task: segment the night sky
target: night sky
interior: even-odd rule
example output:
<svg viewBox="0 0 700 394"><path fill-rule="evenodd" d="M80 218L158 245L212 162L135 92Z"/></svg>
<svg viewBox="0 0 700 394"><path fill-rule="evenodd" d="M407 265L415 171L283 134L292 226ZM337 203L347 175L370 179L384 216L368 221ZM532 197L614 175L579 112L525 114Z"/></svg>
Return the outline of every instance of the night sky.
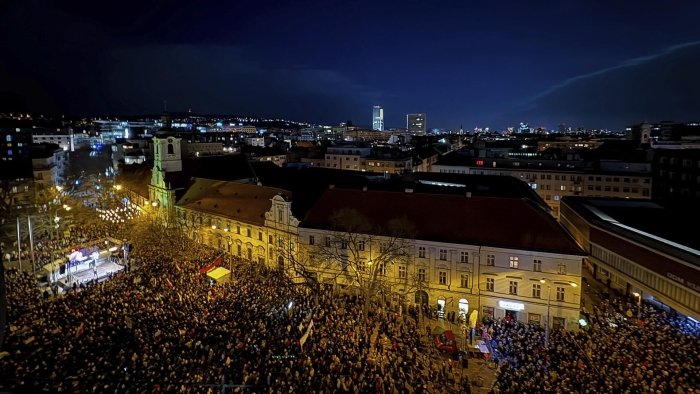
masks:
<svg viewBox="0 0 700 394"><path fill-rule="evenodd" d="M351 120L360 126L371 126L371 105L384 105L387 127L405 127L405 113L426 112L428 128L491 127L499 130L522 122L554 128L560 123L575 126L618 129L643 121L700 121L700 2L696 1L419 1L161 1L153 0L109 2L95 1L0 1L0 111L17 110L75 115L160 113L167 99L168 110L275 117L326 124Z"/></svg>

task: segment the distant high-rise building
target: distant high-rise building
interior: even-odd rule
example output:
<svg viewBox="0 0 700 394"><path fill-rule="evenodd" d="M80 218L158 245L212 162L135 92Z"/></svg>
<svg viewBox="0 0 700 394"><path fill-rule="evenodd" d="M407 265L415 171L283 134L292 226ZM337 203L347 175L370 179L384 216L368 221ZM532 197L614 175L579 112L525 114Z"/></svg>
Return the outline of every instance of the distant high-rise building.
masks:
<svg viewBox="0 0 700 394"><path fill-rule="evenodd" d="M384 118L383 107L378 105L374 105L376 106L373 106L373 125L372 130L383 131L384 129Z"/></svg>
<svg viewBox="0 0 700 394"><path fill-rule="evenodd" d="M407 130L409 133L413 133L421 135L426 133L426 117L424 113L418 113L416 114L407 114Z"/></svg>

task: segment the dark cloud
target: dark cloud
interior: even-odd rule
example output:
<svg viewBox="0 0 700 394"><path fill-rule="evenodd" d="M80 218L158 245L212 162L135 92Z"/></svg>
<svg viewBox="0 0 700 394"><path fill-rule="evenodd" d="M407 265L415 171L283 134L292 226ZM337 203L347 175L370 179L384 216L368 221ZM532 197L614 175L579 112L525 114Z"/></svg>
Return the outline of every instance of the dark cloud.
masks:
<svg viewBox="0 0 700 394"><path fill-rule="evenodd" d="M677 43L699 40L697 25L700 2L687 0L669 3L641 0L631 5L624 2L579 1L533 3L510 0L503 2L447 2L439 7L429 2L410 0L401 3L363 0L349 2L264 0L252 2L164 0L104 2L26 0L0 2L0 109L75 114L131 114L159 112L167 99L171 110L192 110L197 113L230 113L283 117L321 123L335 123L350 119L361 126L370 126L372 104L384 105L387 127L404 126L406 112L427 112L428 127L488 126L499 129L522 121L553 126L560 122L613 128L643 119L688 119L697 112L697 80L690 69L697 65L689 48L674 47L656 56L634 58ZM519 108L518 103L542 89L546 91ZM654 20L653 27L639 21Z"/></svg>
<svg viewBox="0 0 700 394"><path fill-rule="evenodd" d="M101 56L100 90L111 107L130 113L157 112L161 107L163 100L168 100L169 110L192 110L197 113L215 113L289 117L301 120L312 119L324 122L338 122L337 113L345 113L352 116L358 108L364 108L378 97L377 93L357 84L335 71L306 68L289 68L282 65L276 68L262 66L237 47L202 45L162 45L114 50Z"/></svg>
<svg viewBox="0 0 700 394"><path fill-rule="evenodd" d="M570 79L549 89L530 100L515 113L522 119L536 119L551 126L562 123L592 127L620 128L638 122L668 120L684 121L697 120L700 116L700 77L697 72L700 67L700 42L692 42L670 47L657 54L631 59L618 65Z"/></svg>

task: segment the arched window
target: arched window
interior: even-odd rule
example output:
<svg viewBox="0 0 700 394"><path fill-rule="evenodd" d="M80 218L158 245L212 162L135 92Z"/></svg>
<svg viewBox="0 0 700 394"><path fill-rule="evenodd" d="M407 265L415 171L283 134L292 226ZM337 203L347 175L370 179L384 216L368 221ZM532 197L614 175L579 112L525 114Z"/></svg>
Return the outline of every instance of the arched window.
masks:
<svg viewBox="0 0 700 394"><path fill-rule="evenodd" d="M283 270L284 268L285 263L284 262L284 257L280 255L279 257L278 255L278 269Z"/></svg>
<svg viewBox="0 0 700 394"><path fill-rule="evenodd" d="M174 154L174 148L173 144L169 143L167 146L167 154L172 155Z"/></svg>

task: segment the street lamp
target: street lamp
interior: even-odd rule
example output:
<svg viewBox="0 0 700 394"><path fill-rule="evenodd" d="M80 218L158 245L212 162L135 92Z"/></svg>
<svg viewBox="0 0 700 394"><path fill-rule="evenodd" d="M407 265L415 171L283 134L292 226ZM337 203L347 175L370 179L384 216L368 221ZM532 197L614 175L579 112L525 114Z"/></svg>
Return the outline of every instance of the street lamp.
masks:
<svg viewBox="0 0 700 394"><path fill-rule="evenodd" d="M641 317L642 299L642 294L638 292L634 292L632 293L637 299L638 309L637 318L640 319Z"/></svg>
<svg viewBox="0 0 700 394"><path fill-rule="evenodd" d="M549 343L550 321L551 297L551 284L550 286L551 281L544 279L540 279L540 283L545 284L548 290L547 295L547 309L545 327L545 348L548 348ZM578 286L575 282L568 282L568 286L569 285L574 288Z"/></svg>
<svg viewBox="0 0 700 394"><path fill-rule="evenodd" d="M61 207L56 208L54 215L53 221L55 222L56 236L57 240L59 237L58 229L59 227L59 223L61 219L58 215L59 210L62 209L66 210L67 212L71 210L72 208L66 204L62 204L64 205Z"/></svg>

